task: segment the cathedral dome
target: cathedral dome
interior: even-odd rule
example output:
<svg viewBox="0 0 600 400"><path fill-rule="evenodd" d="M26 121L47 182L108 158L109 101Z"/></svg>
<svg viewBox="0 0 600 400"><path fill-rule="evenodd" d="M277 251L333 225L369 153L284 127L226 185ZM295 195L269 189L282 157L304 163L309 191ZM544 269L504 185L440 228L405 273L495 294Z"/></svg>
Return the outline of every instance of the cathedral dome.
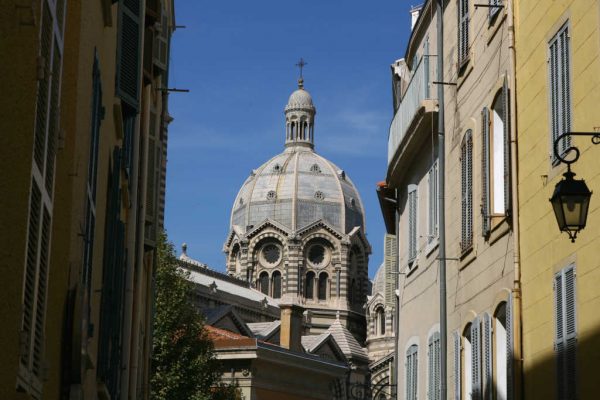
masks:
<svg viewBox="0 0 600 400"><path fill-rule="evenodd" d="M231 228L237 227L238 231L245 232L267 219L275 221L292 231L297 231L321 219L344 235L356 227L362 227L365 231L364 209L357 190L351 180L341 168L314 152L314 118L316 111L310 95L303 87L303 81L299 79L299 88L292 93L285 109L286 119L286 149L253 171L244 183L237 196L231 214Z"/></svg>

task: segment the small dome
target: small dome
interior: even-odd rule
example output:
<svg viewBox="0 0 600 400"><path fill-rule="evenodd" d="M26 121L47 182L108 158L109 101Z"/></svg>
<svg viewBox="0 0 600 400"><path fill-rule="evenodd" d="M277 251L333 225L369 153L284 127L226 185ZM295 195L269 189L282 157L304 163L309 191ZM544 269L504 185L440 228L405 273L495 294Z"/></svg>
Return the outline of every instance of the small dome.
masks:
<svg viewBox="0 0 600 400"><path fill-rule="evenodd" d="M300 108L307 107L312 108L314 107L312 99L310 93L302 88L295 90L290 96L285 110L292 108Z"/></svg>

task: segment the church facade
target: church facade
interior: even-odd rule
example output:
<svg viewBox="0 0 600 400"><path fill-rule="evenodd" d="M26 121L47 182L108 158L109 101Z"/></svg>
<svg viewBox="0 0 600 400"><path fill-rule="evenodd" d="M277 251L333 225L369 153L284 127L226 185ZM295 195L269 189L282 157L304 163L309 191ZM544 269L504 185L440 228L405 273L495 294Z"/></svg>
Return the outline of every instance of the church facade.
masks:
<svg viewBox="0 0 600 400"><path fill-rule="evenodd" d="M234 202L230 222L230 231L224 246L227 274L248 282L267 296L301 304L306 310L305 321L309 334L322 334L338 318L361 344L366 340L365 304L369 288L368 259L371 249L365 234L364 209L358 192L345 171L315 152L314 147L316 109L300 78L297 90L292 93L285 108L285 149L252 172L242 186Z"/></svg>

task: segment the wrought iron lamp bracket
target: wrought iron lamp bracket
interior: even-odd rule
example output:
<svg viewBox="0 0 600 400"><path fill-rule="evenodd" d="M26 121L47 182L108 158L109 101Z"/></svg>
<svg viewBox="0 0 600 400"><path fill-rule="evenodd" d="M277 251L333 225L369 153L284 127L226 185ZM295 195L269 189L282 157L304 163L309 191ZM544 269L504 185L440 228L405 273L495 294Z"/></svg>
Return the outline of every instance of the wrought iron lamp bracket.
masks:
<svg viewBox="0 0 600 400"><path fill-rule="evenodd" d="M570 172L571 170L570 166L578 160L580 156L580 151L575 145L571 145L561 154L559 151L559 145L562 140L568 137L577 136L586 136L591 137L592 144L596 145L600 144L600 130L595 132L567 132L562 134L556 138L553 144L553 150L555 159L563 163L567 164L568 171ZM571 153L575 154L572 157L564 158Z"/></svg>

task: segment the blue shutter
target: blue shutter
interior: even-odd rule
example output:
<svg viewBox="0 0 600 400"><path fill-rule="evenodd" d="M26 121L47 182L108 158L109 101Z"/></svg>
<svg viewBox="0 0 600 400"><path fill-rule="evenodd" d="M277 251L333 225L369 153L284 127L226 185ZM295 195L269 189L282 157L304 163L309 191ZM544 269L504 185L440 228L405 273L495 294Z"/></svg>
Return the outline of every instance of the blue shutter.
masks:
<svg viewBox="0 0 600 400"><path fill-rule="evenodd" d="M489 235L491 227L490 214L490 210L491 206L490 201L490 147L489 116L489 111L487 108L483 108L482 113L482 191L481 196L482 198L481 202L482 224L482 234L485 238Z"/></svg>

